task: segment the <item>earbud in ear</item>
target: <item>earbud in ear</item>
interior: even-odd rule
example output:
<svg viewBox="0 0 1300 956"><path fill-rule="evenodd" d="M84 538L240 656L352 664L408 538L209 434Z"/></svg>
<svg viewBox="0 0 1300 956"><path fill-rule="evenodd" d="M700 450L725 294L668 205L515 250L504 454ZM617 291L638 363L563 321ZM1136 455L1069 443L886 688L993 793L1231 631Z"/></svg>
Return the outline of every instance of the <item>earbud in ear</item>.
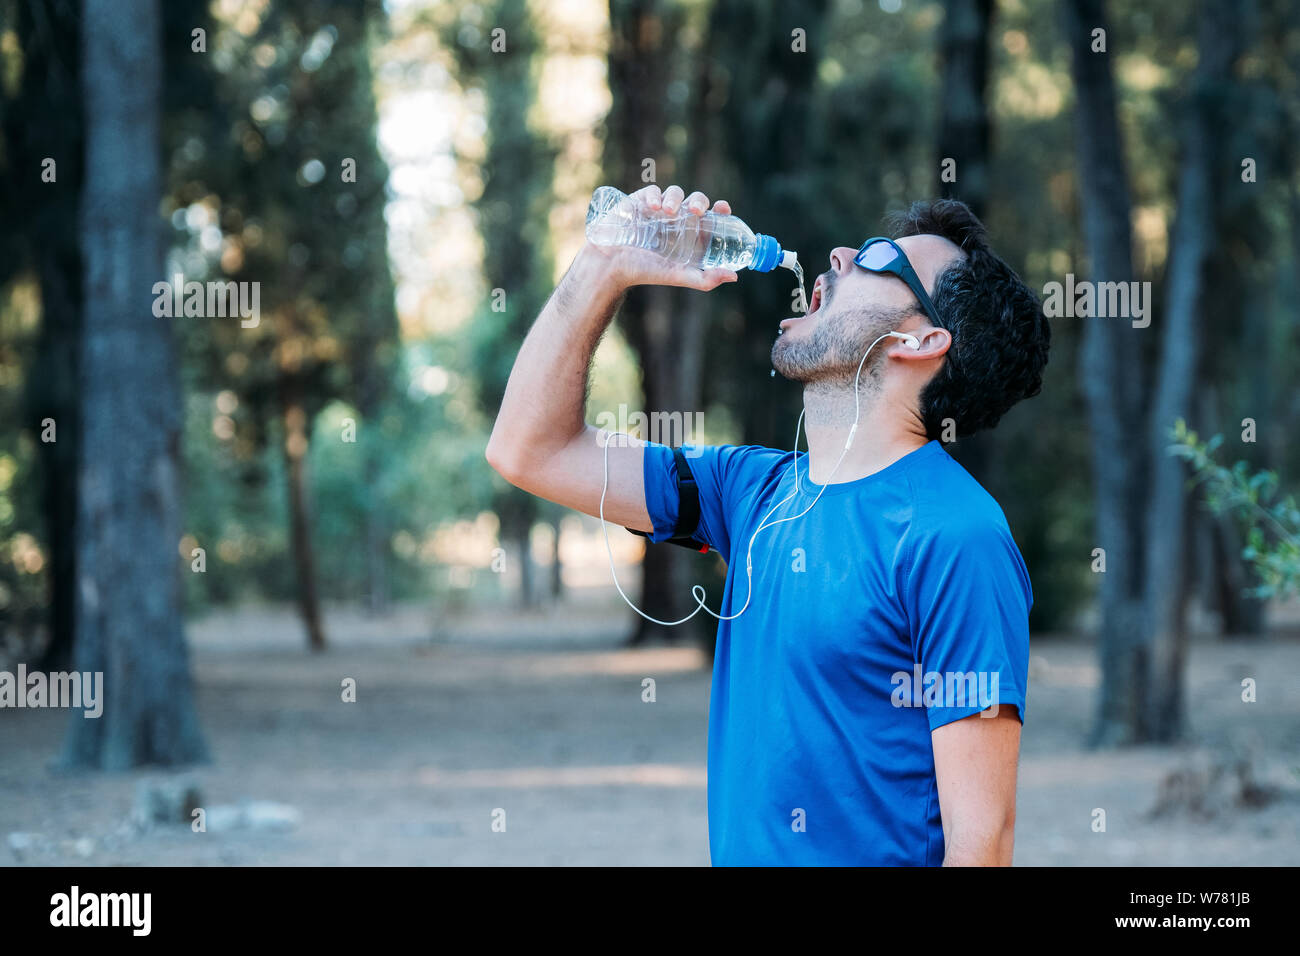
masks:
<svg viewBox="0 0 1300 956"><path fill-rule="evenodd" d="M920 341L914 336L906 333L894 332L890 332L888 335L901 341L910 348L914 350L918 350L922 347Z"/></svg>

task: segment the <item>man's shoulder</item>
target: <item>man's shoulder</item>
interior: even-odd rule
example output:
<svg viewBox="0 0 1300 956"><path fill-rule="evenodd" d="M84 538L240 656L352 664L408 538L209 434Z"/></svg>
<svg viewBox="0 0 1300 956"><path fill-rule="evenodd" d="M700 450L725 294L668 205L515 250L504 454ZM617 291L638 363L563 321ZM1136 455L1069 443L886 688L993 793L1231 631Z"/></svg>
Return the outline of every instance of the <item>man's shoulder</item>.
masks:
<svg viewBox="0 0 1300 956"><path fill-rule="evenodd" d="M935 575L942 581L955 572L973 579L994 578L1020 583L1028 604L1032 604L1032 590L1026 565L1001 506L965 468L941 448L924 470L911 474L913 497L912 522L908 532L909 543L904 550L908 572L924 577Z"/></svg>
<svg viewBox="0 0 1300 956"><path fill-rule="evenodd" d="M913 529L916 536L954 542L979 540L993 534L1010 534L1008 522L999 503L976 479L939 444L935 443L934 453L928 456L921 467L909 474L913 500Z"/></svg>

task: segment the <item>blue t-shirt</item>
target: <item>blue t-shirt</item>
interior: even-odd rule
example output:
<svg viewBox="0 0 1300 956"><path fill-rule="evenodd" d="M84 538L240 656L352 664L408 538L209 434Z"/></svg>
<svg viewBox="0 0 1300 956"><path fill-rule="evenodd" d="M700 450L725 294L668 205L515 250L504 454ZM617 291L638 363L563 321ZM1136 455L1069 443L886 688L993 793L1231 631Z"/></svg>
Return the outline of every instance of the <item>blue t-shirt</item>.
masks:
<svg viewBox="0 0 1300 956"><path fill-rule="evenodd" d="M742 616L719 623L713 672L708 745L708 805L711 858L714 865L941 865L944 843L931 739L932 729L984 710L989 703L1014 704L1024 722L1031 588L1027 570L998 503L933 440L871 476L829 486L807 515L764 528L752 546L753 597ZM747 599L746 549L760 521L794 491L769 520L802 513L822 489L807 478L807 453L799 453L799 490L790 467L795 454L759 446L688 446L684 450L699 487L701 517L697 535L729 562L724 596L708 595L707 606L725 616L738 612ZM651 443L644 449L645 494L656 542L671 536L678 514L676 467L670 447Z"/></svg>

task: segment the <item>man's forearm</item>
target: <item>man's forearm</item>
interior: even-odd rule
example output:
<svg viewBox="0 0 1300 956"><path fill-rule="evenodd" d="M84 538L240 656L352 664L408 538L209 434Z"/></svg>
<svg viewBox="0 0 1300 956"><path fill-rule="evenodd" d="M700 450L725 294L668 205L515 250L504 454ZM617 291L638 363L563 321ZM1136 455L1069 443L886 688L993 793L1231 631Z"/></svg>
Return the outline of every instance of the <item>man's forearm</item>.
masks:
<svg viewBox="0 0 1300 956"><path fill-rule="evenodd" d="M734 271L722 268L702 269L692 263L679 263L653 251L629 245L602 246L584 245L527 335L514 364L486 452L489 463L510 482L532 493L591 514L608 513L625 526L647 531L651 526L643 497L640 447L612 457L594 441L583 448L587 386L592 356L626 289L635 284L674 286L709 291L738 277ZM684 208L689 215L705 216L709 199L698 191L686 198L678 185L662 192L652 183L628 198L647 216L675 216ZM718 215L730 214L730 206L721 200L713 206ZM606 501L606 489L611 480L618 490Z"/></svg>
<svg viewBox="0 0 1300 956"><path fill-rule="evenodd" d="M1014 842L1014 812L1000 829L989 827L982 829L975 827L954 832L947 837L943 866L1010 866L1012 862Z"/></svg>
<svg viewBox="0 0 1300 956"><path fill-rule="evenodd" d="M578 254L529 331L515 360L487 449L487 457L496 469L505 475L524 475L535 462L544 461L549 452L563 447L585 429L585 407L591 362L596 346L613 317L626 290L611 274L599 254L586 247Z"/></svg>

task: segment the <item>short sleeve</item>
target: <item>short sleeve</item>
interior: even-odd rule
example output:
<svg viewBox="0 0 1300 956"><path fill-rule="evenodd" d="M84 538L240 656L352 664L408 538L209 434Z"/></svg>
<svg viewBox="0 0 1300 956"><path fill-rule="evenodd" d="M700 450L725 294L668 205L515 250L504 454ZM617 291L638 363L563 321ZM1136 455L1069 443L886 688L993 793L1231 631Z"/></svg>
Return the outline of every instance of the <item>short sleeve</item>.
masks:
<svg viewBox="0 0 1300 956"><path fill-rule="evenodd" d="M1000 513L994 518L979 512L973 515L951 515L916 535L904 593L911 623L915 678L912 685L921 692L931 729L980 712L994 704L1013 704L1024 723L1028 672L1028 618L1033 596L1025 563Z"/></svg>
<svg viewBox="0 0 1300 956"><path fill-rule="evenodd" d="M709 445L683 445L682 451L696 480L700 503L700 522L695 535L729 561L731 548L730 530L731 516L740 497L758 481L768 465L768 459L777 460L781 453L761 446ZM653 524L652 542L661 542L673 536L679 513L679 498L675 457L670 446L651 442L645 445L643 467L646 507Z"/></svg>

